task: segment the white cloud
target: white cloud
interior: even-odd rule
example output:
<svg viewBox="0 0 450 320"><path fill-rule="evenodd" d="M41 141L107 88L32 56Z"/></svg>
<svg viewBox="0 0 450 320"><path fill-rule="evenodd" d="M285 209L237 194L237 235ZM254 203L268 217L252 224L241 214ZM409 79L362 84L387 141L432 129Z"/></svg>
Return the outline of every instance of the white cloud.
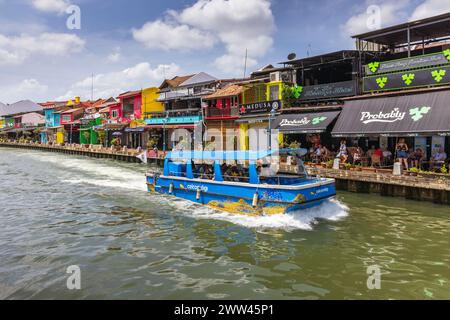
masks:
<svg viewBox="0 0 450 320"><path fill-rule="evenodd" d="M35 79L26 79L19 83L0 87L0 101L7 103L13 103L18 101L27 99L31 100L36 101L36 99L44 99L46 94L48 90L48 86L41 83Z"/></svg>
<svg viewBox="0 0 450 320"><path fill-rule="evenodd" d="M142 29L133 31L136 40L144 43L151 48L157 47L169 50L203 50L212 46L219 40L225 47L226 53L215 60L216 66L225 72L235 74L243 72L245 52L248 48L249 64L257 64L257 58L263 57L273 45L272 33L276 30L270 0L198 0L195 4L180 11L169 11L165 21L157 20L146 24Z"/></svg>
<svg viewBox="0 0 450 320"><path fill-rule="evenodd" d="M112 63L116 63L119 62L122 58L121 52L121 48L120 47L116 47L111 54L109 54L107 58L108 62Z"/></svg>
<svg viewBox="0 0 450 320"><path fill-rule="evenodd" d="M415 9L410 19L412 21L430 17L450 12L450 0L426 0Z"/></svg>
<svg viewBox="0 0 450 320"><path fill-rule="evenodd" d="M31 0L31 5L38 10L45 12L49 12L54 13L52 12L59 13L59 14L64 13L66 9L70 6L70 2L67 0Z"/></svg>
<svg viewBox="0 0 450 320"><path fill-rule="evenodd" d="M378 6L380 10L380 27L386 27L403 22L407 19L404 9L406 9L410 3L410 0L398 0L394 1L388 0L366 0L366 2L359 12L349 18L345 24L341 27L346 37L371 31L368 27L368 22L371 18L371 13L367 12L368 8L373 5Z"/></svg>
<svg viewBox="0 0 450 320"><path fill-rule="evenodd" d="M10 37L0 34L0 65L15 65L23 63L26 59L35 54L50 56L62 56L72 52L79 52L84 49L85 41L73 34L55 33L44 33L38 36L32 36L24 34Z"/></svg>
<svg viewBox="0 0 450 320"><path fill-rule="evenodd" d="M132 90L137 90L151 86L159 86L164 79L173 77L180 71L180 67L176 64L164 65L159 65L152 70L150 63L139 63L139 64L121 71L95 75L94 78L94 98L105 98L118 95L121 93ZM56 98L56 100L64 100L73 98L75 96L80 96L87 100L91 98L92 77L88 77L72 85L70 90L63 96Z"/></svg>
<svg viewBox="0 0 450 320"><path fill-rule="evenodd" d="M133 29L133 35L136 40L142 43L149 48L157 48L165 50L191 50L209 48L213 46L215 40L210 34L185 25L174 24L166 21L157 20L157 21L147 23L140 29Z"/></svg>

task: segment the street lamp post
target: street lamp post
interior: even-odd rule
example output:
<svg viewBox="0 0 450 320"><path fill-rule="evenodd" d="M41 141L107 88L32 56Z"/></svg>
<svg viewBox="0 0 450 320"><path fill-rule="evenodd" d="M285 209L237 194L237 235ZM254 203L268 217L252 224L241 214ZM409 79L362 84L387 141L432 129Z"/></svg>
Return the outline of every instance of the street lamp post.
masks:
<svg viewBox="0 0 450 320"><path fill-rule="evenodd" d="M166 124L168 121L169 115L167 112L166 115L164 119L163 120L163 151L165 154L166 150Z"/></svg>
<svg viewBox="0 0 450 320"><path fill-rule="evenodd" d="M270 152L272 149L272 120L275 118L276 114L276 109L274 108L273 107L269 115L269 122L268 139L268 148Z"/></svg>

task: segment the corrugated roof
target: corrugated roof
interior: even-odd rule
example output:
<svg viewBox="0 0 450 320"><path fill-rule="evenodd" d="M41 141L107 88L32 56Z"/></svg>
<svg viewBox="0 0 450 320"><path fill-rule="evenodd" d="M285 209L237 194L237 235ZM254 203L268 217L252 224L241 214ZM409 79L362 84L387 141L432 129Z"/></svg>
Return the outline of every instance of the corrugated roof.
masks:
<svg viewBox="0 0 450 320"><path fill-rule="evenodd" d="M232 96L236 96L244 92L244 87L237 85L232 84L234 85L229 85L223 88L218 90L214 93L208 96L204 97L205 100L210 100L220 98L228 97Z"/></svg>
<svg viewBox="0 0 450 320"><path fill-rule="evenodd" d="M3 114L4 116L9 115L16 115L24 113L37 112L43 111L43 107L29 100L23 100L10 105L8 105L4 108L3 108L5 113Z"/></svg>
<svg viewBox="0 0 450 320"><path fill-rule="evenodd" d="M201 72L193 76L179 85L181 87L185 87L192 86L200 84L210 83L213 82L218 81L218 79L204 72Z"/></svg>
<svg viewBox="0 0 450 320"><path fill-rule="evenodd" d="M136 90L138 91L130 91L123 93L118 96L120 98L124 98L130 96L135 96L139 94L141 94L142 91L140 90Z"/></svg>
<svg viewBox="0 0 450 320"><path fill-rule="evenodd" d="M169 80L167 79L163 82L159 88L159 89L163 89L166 86L168 86L172 88L176 88L186 81L193 77L195 75L189 75L187 76L177 76Z"/></svg>
<svg viewBox="0 0 450 320"><path fill-rule="evenodd" d="M5 115L6 109L6 105L0 102L0 117Z"/></svg>
<svg viewBox="0 0 450 320"><path fill-rule="evenodd" d="M60 112L62 114L69 114L74 113L85 110L82 108L75 108L77 109L73 109Z"/></svg>
<svg viewBox="0 0 450 320"><path fill-rule="evenodd" d="M175 91L170 91L172 92L167 92L165 93L165 97L162 97L162 95L156 100L159 102L161 102L169 100L178 99L183 97L187 97L188 95L189 94Z"/></svg>

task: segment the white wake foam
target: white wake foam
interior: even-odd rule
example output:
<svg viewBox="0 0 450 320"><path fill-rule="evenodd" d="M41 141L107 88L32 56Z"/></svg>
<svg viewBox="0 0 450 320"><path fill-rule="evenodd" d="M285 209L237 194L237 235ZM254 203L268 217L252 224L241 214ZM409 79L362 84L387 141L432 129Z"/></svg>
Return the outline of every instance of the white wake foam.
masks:
<svg viewBox="0 0 450 320"><path fill-rule="evenodd" d="M176 212L198 219L213 219L226 221L249 228L294 230L298 229L307 230L312 230L317 223L321 219L332 221L337 221L348 216L349 209L343 204L336 200L329 200L320 206L313 208L300 211L285 215L261 216L249 216L236 214L220 211L204 206L200 206L192 202L185 200L162 196L149 195L148 202L167 203L168 207L173 207ZM84 174L74 177L71 175L62 177L62 182L73 184L86 184L109 188L114 188L146 192L145 177L143 172L135 171L133 169L105 162L94 161L90 159L66 158L62 161L58 155L50 154L43 156L40 154L35 158L66 168L76 169Z"/></svg>
<svg viewBox="0 0 450 320"><path fill-rule="evenodd" d="M320 219L332 221L338 221L348 216L349 208L337 200L330 199L320 206L283 215L261 216L251 216L228 213L203 206L199 206L188 201L177 201L171 204L176 206L179 211L196 218L203 219L215 219L227 221L239 225L250 228L267 229L275 229L294 230L298 229L305 230L313 230L314 225L317 224Z"/></svg>

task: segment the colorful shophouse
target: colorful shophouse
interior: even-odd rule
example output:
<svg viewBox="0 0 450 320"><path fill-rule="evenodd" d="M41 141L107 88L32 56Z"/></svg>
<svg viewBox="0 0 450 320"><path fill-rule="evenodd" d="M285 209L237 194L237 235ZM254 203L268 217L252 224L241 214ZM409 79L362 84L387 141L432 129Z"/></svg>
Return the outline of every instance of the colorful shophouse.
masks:
<svg viewBox="0 0 450 320"><path fill-rule="evenodd" d="M271 131L271 123L276 114L278 114L282 108L282 98L283 82L281 78L273 78L272 77L256 77L252 79L240 82L239 85L243 87L242 98L242 102L239 108L239 119L235 121L239 125L240 139L240 146L241 150L264 150L278 146L282 140L282 136L272 135L271 141L269 141L269 131Z"/></svg>
<svg viewBox="0 0 450 320"><path fill-rule="evenodd" d="M64 109L66 109L67 102L47 102L39 104L44 108L45 126L45 130L41 132L41 143L53 143L60 144L64 143L64 133L63 128L61 125L61 115L59 112Z"/></svg>
<svg viewBox="0 0 450 320"><path fill-rule="evenodd" d="M164 104L164 117L154 117L146 119L147 128L161 130L162 132L162 140L158 144L163 146L163 150L170 150L174 148L203 148L203 143L202 134L203 130L202 126L203 120L202 110L205 105L203 98L215 92L219 82L216 78L206 73L202 72L195 75L181 76L177 76L170 80L165 80L159 88L160 97L158 101ZM198 137L193 135L196 132L200 134Z"/></svg>
<svg viewBox="0 0 450 320"><path fill-rule="evenodd" d="M360 52L356 50L342 50L311 57L290 60L282 63L281 77L290 79L290 84L284 88L282 97L283 101L283 110L276 118L272 126L284 136L286 144L297 142L307 148L320 144L325 144L329 146L339 146L339 139L332 138L331 131L333 126L343 107L345 98L355 96L360 93L360 73L363 63L370 58L371 52Z"/></svg>
<svg viewBox="0 0 450 320"><path fill-rule="evenodd" d="M6 105L0 102L0 130L4 129L6 125L4 116L7 114L6 111Z"/></svg>
<svg viewBox="0 0 450 320"><path fill-rule="evenodd" d="M206 104L204 108L205 126L207 130L205 150L240 150L239 131L239 125L235 122L239 117L239 111L242 104L242 95L244 91L244 87L236 84L229 84L214 93L203 98Z"/></svg>
<svg viewBox="0 0 450 320"><path fill-rule="evenodd" d="M358 50L372 53L372 58L363 66L362 95L346 100L342 113L333 131L333 135L359 141L369 141L365 144L376 144L395 153L395 146L400 138L404 138L410 149L423 149L428 159L442 148L450 155L450 110L449 106L450 92L450 44L447 40L450 36L450 12L439 16L411 22L355 36Z"/></svg>
<svg viewBox="0 0 450 320"><path fill-rule="evenodd" d="M80 144L85 145L96 145L100 144L102 145L105 143L103 126L105 123L107 116L104 115L109 115L109 106L118 102L112 97L108 99L99 99L93 103L91 107L85 109L84 115L80 120Z"/></svg>

